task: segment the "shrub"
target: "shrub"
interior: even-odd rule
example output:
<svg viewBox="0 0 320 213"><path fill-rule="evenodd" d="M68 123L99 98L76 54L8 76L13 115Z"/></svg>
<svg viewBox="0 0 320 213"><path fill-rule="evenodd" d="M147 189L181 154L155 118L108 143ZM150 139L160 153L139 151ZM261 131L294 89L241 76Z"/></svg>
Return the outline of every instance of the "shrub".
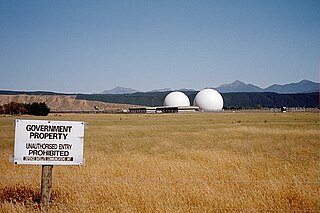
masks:
<svg viewBox="0 0 320 213"><path fill-rule="evenodd" d="M8 114L14 115L15 114L26 114L27 112L27 111L23 103L20 103L14 102L13 101L9 103L4 105L3 108L3 113Z"/></svg>
<svg viewBox="0 0 320 213"><path fill-rule="evenodd" d="M26 114L40 116L46 116L49 114L50 110L50 108L44 103L46 102L33 102L31 105L30 103L26 104L14 102L11 102L2 106L0 104L0 114L8 114L13 115L22 114Z"/></svg>
<svg viewBox="0 0 320 213"><path fill-rule="evenodd" d="M49 114L50 110L50 108L44 103L46 102L33 102L32 104L28 103L30 104L24 104L25 107L29 115L43 116L47 116Z"/></svg>

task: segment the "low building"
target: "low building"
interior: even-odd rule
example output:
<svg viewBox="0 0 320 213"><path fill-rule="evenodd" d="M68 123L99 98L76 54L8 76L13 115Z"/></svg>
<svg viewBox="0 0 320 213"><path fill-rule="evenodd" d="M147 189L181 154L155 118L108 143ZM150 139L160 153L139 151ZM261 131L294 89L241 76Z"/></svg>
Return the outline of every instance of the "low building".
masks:
<svg viewBox="0 0 320 213"><path fill-rule="evenodd" d="M161 106L159 107L143 107L133 108L129 108L129 113L175 113L192 112L197 112L199 109L199 107L191 106L172 107L170 106Z"/></svg>

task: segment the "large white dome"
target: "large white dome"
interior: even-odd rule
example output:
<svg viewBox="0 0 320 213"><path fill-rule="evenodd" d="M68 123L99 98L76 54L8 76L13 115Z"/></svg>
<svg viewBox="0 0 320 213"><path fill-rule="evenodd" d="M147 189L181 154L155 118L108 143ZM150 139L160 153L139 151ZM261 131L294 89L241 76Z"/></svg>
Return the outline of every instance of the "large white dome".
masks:
<svg viewBox="0 0 320 213"><path fill-rule="evenodd" d="M190 106L190 102L189 99L183 92L175 91L170 93L165 97L163 105L166 106L172 106L176 107L179 106Z"/></svg>
<svg viewBox="0 0 320 213"><path fill-rule="evenodd" d="M221 111L223 107L223 99L220 93L213 89L204 89L197 94L194 100L194 105L199 107L199 110L202 111Z"/></svg>

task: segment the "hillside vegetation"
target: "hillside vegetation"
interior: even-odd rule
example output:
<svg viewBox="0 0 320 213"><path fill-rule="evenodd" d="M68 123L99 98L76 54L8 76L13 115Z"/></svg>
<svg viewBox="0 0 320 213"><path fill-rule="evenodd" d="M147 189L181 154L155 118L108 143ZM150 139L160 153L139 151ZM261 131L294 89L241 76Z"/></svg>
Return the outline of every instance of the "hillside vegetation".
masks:
<svg viewBox="0 0 320 213"><path fill-rule="evenodd" d="M285 106L290 107L302 107L319 108L319 93L312 93L290 94L283 94L260 92L241 92L237 93L223 93L221 94L224 100L224 107L231 107L254 108L258 106L258 105L264 107L281 107ZM104 102L141 105L150 106L161 106L165 97L169 92L150 92L148 93L144 93L124 94L120 95L102 94L78 94L76 98L82 100L102 101ZM185 93L189 98L192 104L197 92L195 91L186 91Z"/></svg>
<svg viewBox="0 0 320 213"><path fill-rule="evenodd" d="M195 113L193 114L155 114L151 115L133 114L64 114L60 117L43 117L43 119L84 121L89 123L89 128L85 130L85 166L53 166L53 177L52 212L319 212L319 113ZM14 120L18 117L0 117L0 212L41 212L38 203L40 187L41 166L15 165L9 162L8 156L13 154L14 138ZM19 119L34 119L35 117L26 116Z"/></svg>

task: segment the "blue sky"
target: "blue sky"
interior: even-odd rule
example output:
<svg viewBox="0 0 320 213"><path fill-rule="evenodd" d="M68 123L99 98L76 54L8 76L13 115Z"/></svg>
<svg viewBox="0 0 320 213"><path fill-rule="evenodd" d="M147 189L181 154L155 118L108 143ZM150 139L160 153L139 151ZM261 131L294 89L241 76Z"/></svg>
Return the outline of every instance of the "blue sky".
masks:
<svg viewBox="0 0 320 213"><path fill-rule="evenodd" d="M75 1L70 0L60 1L33 0L23 1L10 0L6 1L0 0L0 89L21 90L41 90L65 92L98 93L116 86L130 87L142 91L169 87L173 89L186 88L201 89L207 87L215 87L238 80L265 88L275 83L282 84L296 82L305 79L319 82L320 52L320 0L303 0L299 1L291 0L247 0L241 1L192 0L155 0Z"/></svg>

